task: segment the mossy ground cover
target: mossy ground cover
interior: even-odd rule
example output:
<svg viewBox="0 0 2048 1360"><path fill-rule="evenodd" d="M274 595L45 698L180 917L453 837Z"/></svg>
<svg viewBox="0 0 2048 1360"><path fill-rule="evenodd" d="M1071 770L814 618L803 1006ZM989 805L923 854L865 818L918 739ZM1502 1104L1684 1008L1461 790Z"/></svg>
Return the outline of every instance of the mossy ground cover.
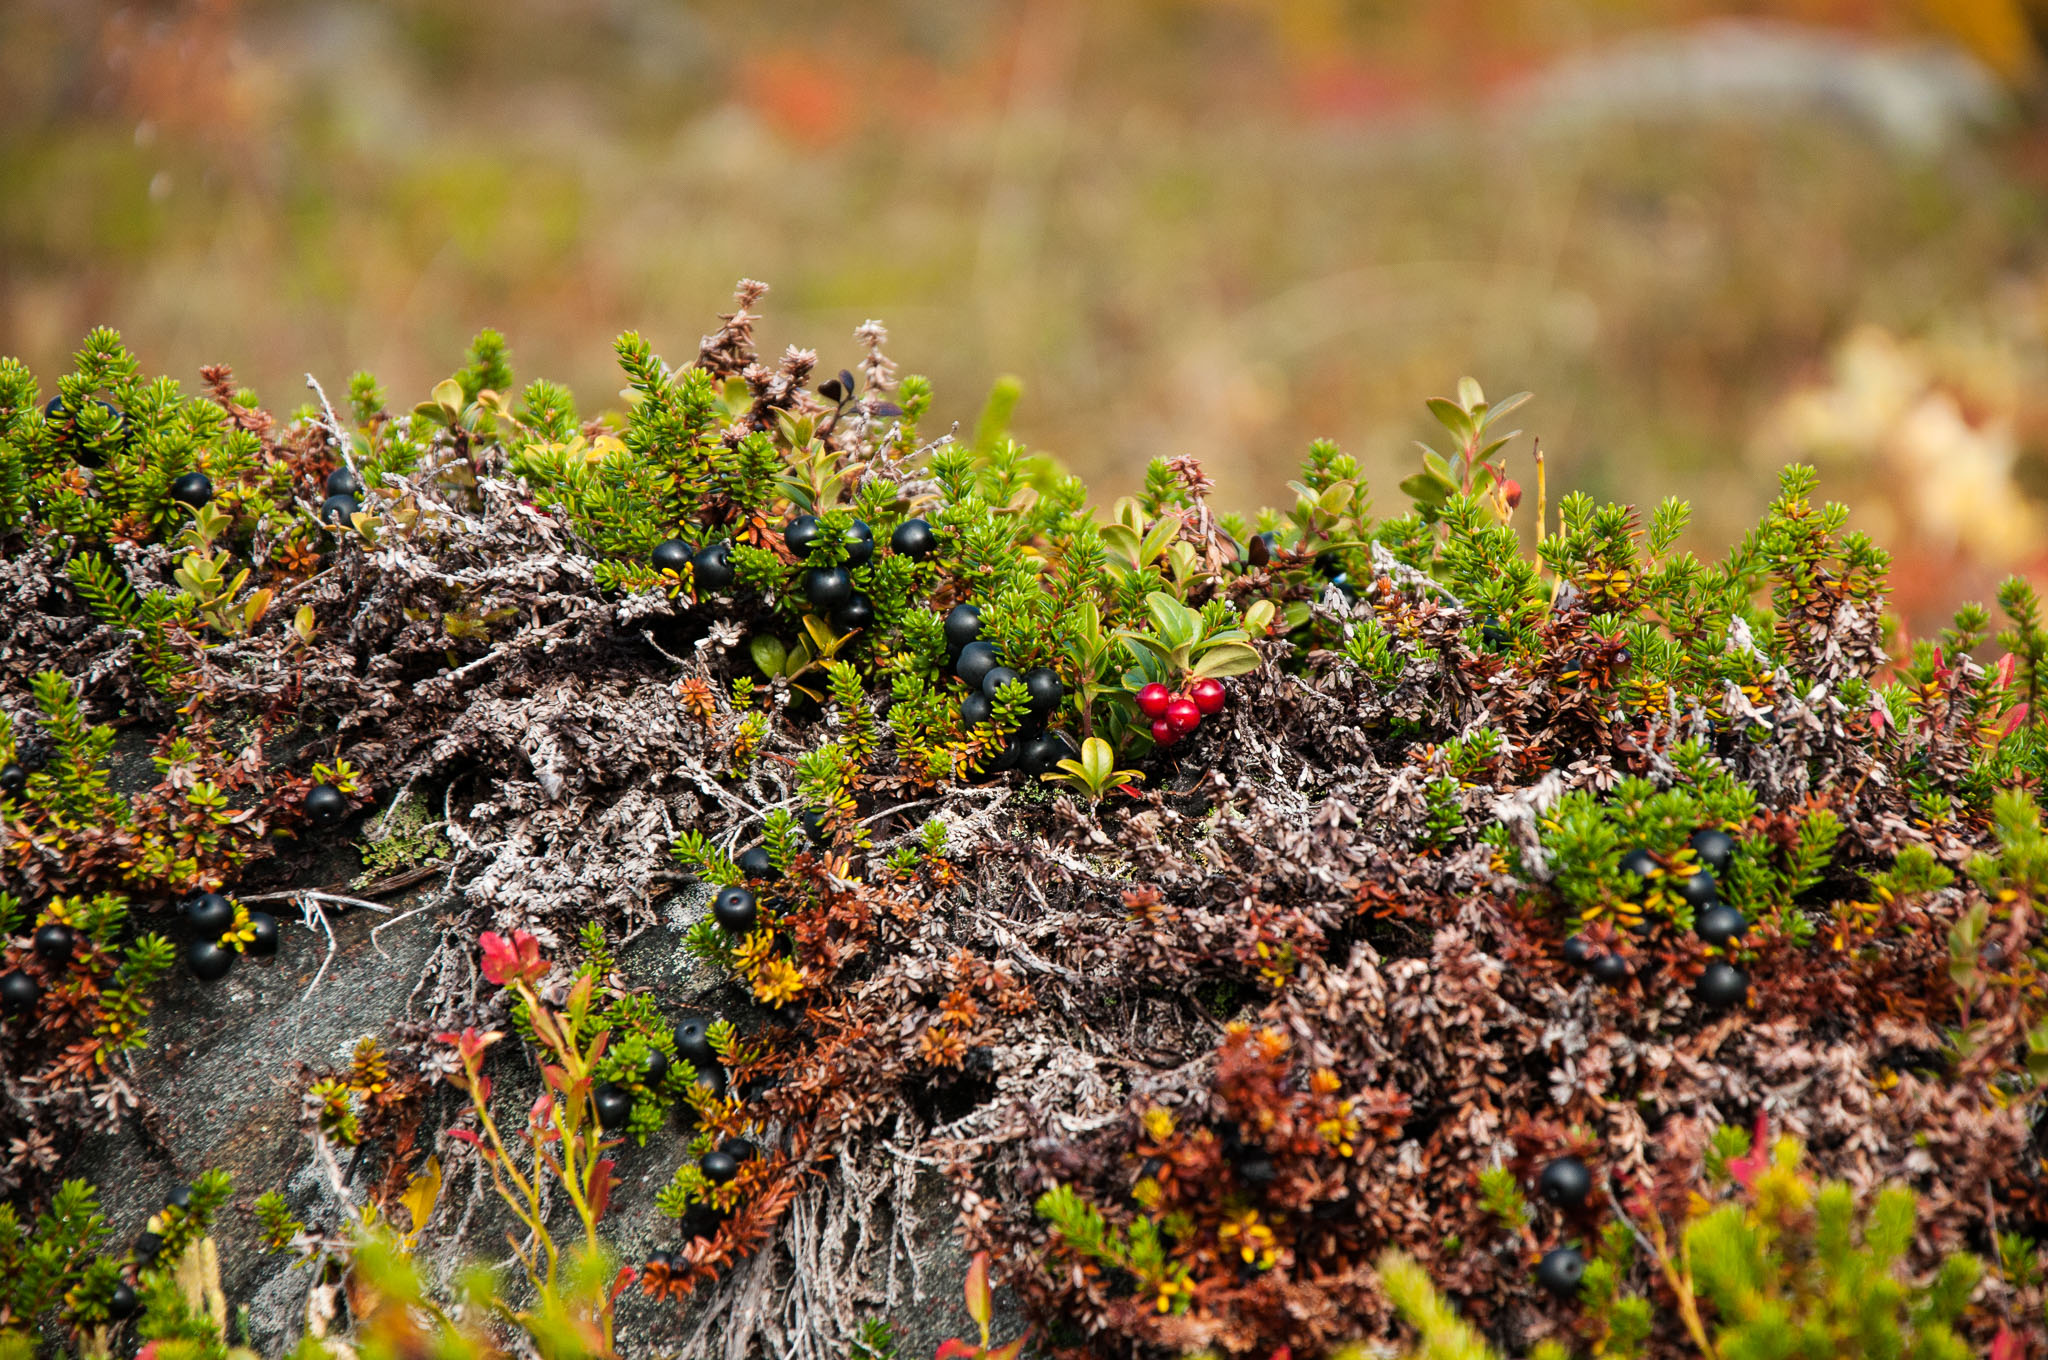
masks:
<svg viewBox="0 0 2048 1360"><path fill-rule="evenodd" d="M1910 646L1887 623L1887 559L1797 466L1725 560L1680 551L1684 504L1638 510L1553 491L1509 421L1536 412L1467 384L1430 405L1444 435L1378 514L1351 458L1315 444L1283 510L1228 514L1193 459L1155 461L1139 494L1108 505L1009 437L1006 389L973 431L929 429L930 385L896 372L878 324L857 331L855 366L826 374L813 352L756 353L757 284L683 364L623 335L619 407L587 418L558 384L518 381L495 333L417 405L396 404L366 375L280 419L218 367L189 395L97 331L54 387L0 363L0 819L1 1029L0 1329L97 1354L150 1338L162 1354L217 1355L249 1338L214 1282L218 1238L262 1240L297 1288L293 1334L329 1351L883 1355L911 1315L952 1309L961 1281L912 1278L911 1200L939 1177L970 1267L955 1353L1003 1353L984 1282L1009 1290L1043 1354L1315 1356L1421 1336L1429 1354L2021 1355L2042 1349L2040 1077L2048 1064L2036 901L2048 885L2038 695L2048 639L2023 581ZM136 1053L179 1032L163 978L290 965L323 983L336 923L376 912L408 927L403 1004L332 1062L269 1074L299 1094L304 1142L265 1182L203 1178L120 1242L65 1162L87 1136L144 1137L178 1090L151 1088ZM624 952L666 936L708 981L679 999L637 978ZM117 788L107 773L117 726L154 748L152 777ZM652 1208L664 1228L625 1258L617 1225ZM661 1187L621 1179L650 1148L671 1158Z"/></svg>

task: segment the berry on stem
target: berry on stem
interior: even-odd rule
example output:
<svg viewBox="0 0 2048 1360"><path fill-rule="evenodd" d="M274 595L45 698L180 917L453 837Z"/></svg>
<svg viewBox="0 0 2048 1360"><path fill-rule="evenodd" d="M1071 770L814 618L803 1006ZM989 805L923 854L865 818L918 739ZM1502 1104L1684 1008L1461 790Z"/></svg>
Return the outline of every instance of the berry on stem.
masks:
<svg viewBox="0 0 2048 1360"><path fill-rule="evenodd" d="M212 939L193 940L186 948L186 962L193 975L203 982L214 982L225 976L232 966L236 956L234 951L223 948Z"/></svg>
<svg viewBox="0 0 2048 1360"><path fill-rule="evenodd" d="M1723 961L1718 960L1707 965L1696 986L1695 995L1704 1004L1715 1009L1723 1009L1737 1005L1746 999L1749 986L1749 977L1743 970Z"/></svg>
<svg viewBox="0 0 2048 1360"><path fill-rule="evenodd" d="M0 975L0 1011L9 1014L24 1014L34 1009L41 995L41 987L31 976L19 970L11 970Z"/></svg>
<svg viewBox="0 0 2048 1360"><path fill-rule="evenodd" d="M1178 740L1179 734L1165 717L1152 720L1150 730L1154 743L1161 748L1170 746Z"/></svg>
<svg viewBox="0 0 2048 1360"><path fill-rule="evenodd" d="M650 556L650 565L657 571L680 572L689 563L695 551L694 546L685 540L678 538L670 538L656 545Z"/></svg>
<svg viewBox="0 0 2048 1360"><path fill-rule="evenodd" d="M650 1046L643 1070L643 1080L650 1086L659 1085L666 1077L670 1069L670 1064L667 1054L658 1048Z"/></svg>
<svg viewBox="0 0 2048 1360"><path fill-rule="evenodd" d="M1196 730L1201 723L1201 712L1189 698L1177 697L1168 704L1164 719L1178 735L1186 735Z"/></svg>
<svg viewBox="0 0 2048 1360"><path fill-rule="evenodd" d="M962 603L955 606L945 616L943 627L944 638L949 648L956 650L964 649L977 640L980 630L981 618L979 609L971 604Z"/></svg>
<svg viewBox="0 0 2048 1360"><path fill-rule="evenodd" d="M722 1150L712 1150L699 1159L699 1168L705 1179L715 1184L725 1184L734 1179L739 1172L739 1162L729 1153Z"/></svg>
<svg viewBox="0 0 2048 1360"><path fill-rule="evenodd" d="M992 700L996 697L1003 684L1019 681L1021 677L1015 670L1006 666L998 665L989 669L983 676L980 687L981 691Z"/></svg>
<svg viewBox="0 0 2048 1360"><path fill-rule="evenodd" d="M976 641L969 643L962 649L959 660L955 667L955 675L971 689L979 690L986 675L998 666L995 650L988 642Z"/></svg>
<svg viewBox="0 0 2048 1360"><path fill-rule="evenodd" d="M674 1028L673 1037L677 1055L701 1072L717 1064L716 1054L708 1038L710 1022L700 1017L692 1017L679 1022Z"/></svg>
<svg viewBox="0 0 2048 1360"><path fill-rule="evenodd" d="M1695 931L1706 944L1724 948L1741 935L1748 925L1741 911L1722 903L1716 903L1698 914L1695 920Z"/></svg>
<svg viewBox="0 0 2048 1360"><path fill-rule="evenodd" d="M1023 678L1030 701L1029 711L1032 717L1042 720L1049 718L1058 707L1065 694L1064 688L1056 672L1048 668L1038 667L1026 673Z"/></svg>
<svg viewBox="0 0 2048 1360"><path fill-rule="evenodd" d="M892 551L915 560L924 560L933 555L937 548L937 539L928 522L921 518L910 518L898 525L891 535L890 544Z"/></svg>
<svg viewBox="0 0 2048 1360"><path fill-rule="evenodd" d="M169 489L169 497L174 501L188 506L196 510L208 504L213 499L214 489L210 479L204 472L194 471L181 475L172 482Z"/></svg>
<svg viewBox="0 0 2048 1360"><path fill-rule="evenodd" d="M1678 883L1678 895L1694 908L1704 908L1718 900L1717 887L1712 873L1701 871L1690 876Z"/></svg>
<svg viewBox="0 0 2048 1360"><path fill-rule="evenodd" d="M786 546L799 559L807 557L819 534L818 520L814 515L804 514L793 519L785 529L783 537Z"/></svg>
<svg viewBox="0 0 2048 1360"><path fill-rule="evenodd" d="M1621 872L1647 879L1658 873L1658 866L1654 857L1645 849L1639 847L1630 850L1622 856L1619 865Z"/></svg>
<svg viewBox="0 0 2048 1360"><path fill-rule="evenodd" d="M37 956L49 962L61 964L71 960L76 944L76 936L71 927L60 922L50 922L38 928L33 936L33 948Z"/></svg>
<svg viewBox="0 0 2048 1360"><path fill-rule="evenodd" d="M200 894L189 902L184 913L199 938L217 939L234 924L234 908L227 898L217 893L208 892Z"/></svg>
<svg viewBox="0 0 2048 1360"><path fill-rule="evenodd" d="M1727 832L1718 828L1704 828L1694 833L1689 842L1701 861L1718 874L1725 872L1732 859L1736 841Z"/></svg>
<svg viewBox="0 0 2048 1360"><path fill-rule="evenodd" d="M735 862L740 871L750 879L775 880L782 876L775 868L766 847L757 845L737 855Z"/></svg>
<svg viewBox="0 0 2048 1360"><path fill-rule="evenodd" d="M252 937L247 944L247 952L253 956L266 957L275 955L279 946L279 924L275 916L267 912L251 911L248 916Z"/></svg>
<svg viewBox="0 0 2048 1360"><path fill-rule="evenodd" d="M115 1322L123 1321L131 1317L138 1311L140 1304L139 1298L134 1288L125 1281L120 1281L115 1286L106 1305L109 1320Z"/></svg>
<svg viewBox="0 0 2048 1360"><path fill-rule="evenodd" d="M1566 1156L1548 1163L1539 1175L1538 1190L1548 1200L1563 1207L1576 1208L1584 1203L1591 1189L1592 1181L1590 1172L1583 1161L1576 1157Z"/></svg>
<svg viewBox="0 0 2048 1360"><path fill-rule="evenodd" d="M723 540L706 545L697 551L691 559L696 589L699 594L722 592L734 583L735 573L730 561L730 544Z"/></svg>
<svg viewBox="0 0 2048 1360"><path fill-rule="evenodd" d="M1149 719L1160 719L1166 717L1166 711L1173 698L1171 691L1164 684L1155 682L1146 685L1138 691L1136 698L1137 705L1141 713Z"/></svg>
<svg viewBox="0 0 2048 1360"><path fill-rule="evenodd" d="M856 591L846 602L832 611L830 622L835 631L843 633L866 629L874 623L874 612L871 600L866 594Z"/></svg>
<svg viewBox="0 0 2048 1360"><path fill-rule="evenodd" d="M1214 678L1205 677L1195 681L1189 688L1188 697L1203 715L1210 716L1222 711L1226 703L1226 692L1222 684Z"/></svg>
<svg viewBox="0 0 2048 1360"><path fill-rule="evenodd" d="M363 482L344 464L336 468L327 475L324 484L324 492L325 496L347 495L359 498L364 492Z"/></svg>
<svg viewBox="0 0 2048 1360"><path fill-rule="evenodd" d="M813 568L806 573L804 583L805 597L810 604L821 609L833 609L849 600L853 592L852 580L845 567Z"/></svg>
<svg viewBox="0 0 2048 1360"><path fill-rule="evenodd" d="M1592 949L1590 943L1583 936L1575 935L1566 939L1561 946L1561 955L1567 963L1574 967L1585 968L1592 959Z"/></svg>
<svg viewBox="0 0 2048 1360"><path fill-rule="evenodd" d="M345 796L332 784L322 783L312 787L304 797L303 809L308 818L317 825L331 825L346 815L349 809Z"/></svg>
<svg viewBox="0 0 2048 1360"><path fill-rule="evenodd" d="M720 927L732 934L743 935L752 930L758 918L758 911L755 895L748 889L735 885L723 888L714 899L713 914Z"/></svg>
<svg viewBox="0 0 2048 1360"><path fill-rule="evenodd" d="M1024 744L1020 760L1023 769L1030 775L1039 776L1054 770L1060 760L1074 758L1075 752L1065 739L1055 734L1048 733L1033 737Z"/></svg>
<svg viewBox="0 0 2048 1360"><path fill-rule="evenodd" d="M26 787L27 772L17 763L9 763L0 767L0 798L12 798L20 795Z"/></svg>
<svg viewBox="0 0 2048 1360"><path fill-rule="evenodd" d="M624 1126L630 1117L633 1103L631 1093L625 1088L613 1082L606 1082L597 1086L591 1095L600 1126L603 1130L613 1130Z"/></svg>
<svg viewBox="0 0 2048 1360"><path fill-rule="evenodd" d="M968 695L961 703L959 711L962 724L972 727L986 722L992 717L993 706L987 695L978 689Z"/></svg>
<svg viewBox="0 0 2048 1360"><path fill-rule="evenodd" d="M1593 960L1590 966L1591 975L1603 985L1618 986L1627 981L1632 971L1627 959L1620 954L1606 953Z"/></svg>
<svg viewBox="0 0 2048 1360"><path fill-rule="evenodd" d="M322 503L319 513L319 521L324 524L346 525L361 508L358 498L348 494L329 495Z"/></svg>
<svg viewBox="0 0 2048 1360"><path fill-rule="evenodd" d="M1570 1297L1579 1291L1586 1263L1579 1252L1570 1248L1557 1248L1546 1253L1539 1262L1536 1273L1537 1282L1546 1290L1559 1297Z"/></svg>
<svg viewBox="0 0 2048 1360"><path fill-rule="evenodd" d="M874 538L870 526L863 521L854 520L844 535L845 565L851 568L856 568L867 564L872 558L874 550Z"/></svg>

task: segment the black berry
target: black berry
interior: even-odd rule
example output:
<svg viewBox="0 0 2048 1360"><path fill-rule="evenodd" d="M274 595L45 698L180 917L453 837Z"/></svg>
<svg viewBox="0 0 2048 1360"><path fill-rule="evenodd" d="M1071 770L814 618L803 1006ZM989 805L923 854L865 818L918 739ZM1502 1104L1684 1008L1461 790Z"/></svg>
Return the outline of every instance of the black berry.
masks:
<svg viewBox="0 0 2048 1360"><path fill-rule="evenodd" d="M169 490L170 499L195 509L205 506L213 498L214 490L211 480L205 473L194 471L180 476L171 483Z"/></svg>
<svg viewBox="0 0 2048 1360"><path fill-rule="evenodd" d="M992 714L992 704L987 695L978 690L965 697L961 704L959 712L963 723L972 726L988 722Z"/></svg>
<svg viewBox="0 0 2048 1360"><path fill-rule="evenodd" d="M800 559L808 556L819 534L818 522L814 515L807 514L796 517L786 528L783 535L785 544L794 555Z"/></svg>
<svg viewBox="0 0 2048 1360"><path fill-rule="evenodd" d="M186 950L186 962L193 975L203 982L214 982L225 976L232 967L235 957L234 951L223 948L213 940L201 939L190 942Z"/></svg>
<svg viewBox="0 0 2048 1360"><path fill-rule="evenodd" d="M1621 858L1619 866L1622 872L1646 879L1652 877L1657 871L1658 867L1655 859L1646 849L1636 848L1624 854Z"/></svg>
<svg viewBox="0 0 2048 1360"><path fill-rule="evenodd" d="M1617 986L1625 982L1631 974L1631 969L1626 959L1619 954L1609 953L1594 959L1590 966L1590 971L1596 980L1606 985Z"/></svg>
<svg viewBox="0 0 2048 1360"><path fill-rule="evenodd" d="M1696 908L1703 908L1718 900L1717 887L1712 873L1701 871L1686 878L1677 885L1678 895L1689 904Z"/></svg>
<svg viewBox="0 0 2048 1360"><path fill-rule="evenodd" d="M740 871L750 879L775 880L781 877L764 846L754 846L737 856L735 862Z"/></svg>
<svg viewBox="0 0 2048 1360"><path fill-rule="evenodd" d="M712 1150L699 1159L699 1168L705 1179L715 1184L726 1184L738 1175L739 1163L731 1154L722 1150Z"/></svg>
<svg viewBox="0 0 2048 1360"><path fill-rule="evenodd" d="M33 938L33 948L38 957L50 962L60 964L69 961L75 949L76 937L71 927L62 923L52 922L37 928Z"/></svg>
<svg viewBox="0 0 2048 1360"><path fill-rule="evenodd" d="M722 540L703 547L691 558L695 585L699 593L714 593L729 589L736 577L730 561L730 544Z"/></svg>
<svg viewBox="0 0 2048 1360"><path fill-rule="evenodd" d="M1701 862L1717 873L1725 872L1732 859L1735 843L1733 837L1726 832L1717 828L1706 828L1694 833L1689 841Z"/></svg>
<svg viewBox="0 0 2048 1360"><path fill-rule="evenodd" d="M279 924L275 916L265 912L253 911L248 914L249 926L253 936L247 943L247 951L251 956L266 957L275 955L279 946Z"/></svg>
<svg viewBox="0 0 2048 1360"><path fill-rule="evenodd" d="M670 1062L666 1053L658 1048L650 1047L643 1071L643 1080L650 1086L659 1085L666 1077L670 1069Z"/></svg>
<svg viewBox="0 0 2048 1360"><path fill-rule="evenodd" d="M1591 1189L1592 1181L1590 1172L1582 1160L1576 1157L1567 1156L1553 1161L1545 1166L1539 1176L1538 1187L1539 1193L1552 1202L1566 1208L1576 1208L1584 1203Z"/></svg>
<svg viewBox="0 0 2048 1360"><path fill-rule="evenodd" d="M998 665L990 668L984 675L980 685L981 691L993 700L1003 685L1022 679L1015 670L1005 666Z"/></svg>
<svg viewBox="0 0 2048 1360"><path fill-rule="evenodd" d="M15 763L10 763L0 767L0 797L10 798L19 796L25 788L27 775L23 767Z"/></svg>
<svg viewBox="0 0 2048 1360"><path fill-rule="evenodd" d="M1033 716L1042 720L1048 717L1056 710L1064 695L1064 688L1056 672L1040 666L1028 672L1023 676L1030 702L1029 711Z"/></svg>
<svg viewBox="0 0 2048 1360"><path fill-rule="evenodd" d="M981 690L983 678L998 666L995 650L990 643L975 641L964 646L954 672L970 689Z"/></svg>
<svg viewBox="0 0 2048 1360"><path fill-rule="evenodd" d="M144 1266L154 1263L163 1250L164 1242L160 1234L146 1230L137 1237L133 1250L134 1255L138 1263Z"/></svg>
<svg viewBox="0 0 2048 1360"><path fill-rule="evenodd" d="M205 939L216 939L233 925L235 911L228 899L217 893L201 893L186 906L186 915L197 937Z"/></svg>
<svg viewBox="0 0 2048 1360"><path fill-rule="evenodd" d="M1740 911L1725 904L1717 903L1701 911L1695 918L1695 929L1700 938L1707 944L1718 947L1725 947L1742 934L1748 923Z"/></svg>
<svg viewBox="0 0 2048 1360"><path fill-rule="evenodd" d="M681 538L670 538L656 545L650 556L651 566L658 571L680 572L690 561L695 551L693 545Z"/></svg>
<svg viewBox="0 0 2048 1360"><path fill-rule="evenodd" d="M758 917L758 910L754 894L750 890L735 885L723 888L714 899L713 914L718 924L729 933L744 934L753 929Z"/></svg>
<svg viewBox="0 0 2048 1360"><path fill-rule="evenodd" d="M945 641L950 649L964 650L978 638L981 624L980 611L975 605L962 603L953 607L945 617L943 629Z"/></svg>
<svg viewBox="0 0 2048 1360"><path fill-rule="evenodd" d="M344 465L335 469L327 475L324 485L324 494L331 497L341 495L360 497L365 489L359 478Z"/></svg>
<svg viewBox="0 0 2048 1360"><path fill-rule="evenodd" d="M303 808L309 819L319 825L331 825L346 815L349 809L346 797L332 784L321 783L314 786L305 796Z"/></svg>
<svg viewBox="0 0 2048 1360"><path fill-rule="evenodd" d="M34 1009L41 996L41 987L31 976L19 970L11 970L0 975L0 1011L9 1014L25 1014Z"/></svg>
<svg viewBox="0 0 2048 1360"><path fill-rule="evenodd" d="M855 520L844 534L845 565L851 569L866 565L872 558L874 550L874 541L872 529L863 521Z"/></svg>
<svg viewBox="0 0 2048 1360"><path fill-rule="evenodd" d="M863 593L856 591L847 601L833 610L830 617L831 624L835 631L843 633L867 629L874 621L874 612L871 600Z"/></svg>
<svg viewBox="0 0 2048 1360"><path fill-rule="evenodd" d="M739 1163L745 1163L758 1155L758 1150L752 1142L743 1138L732 1138L722 1144L721 1149Z"/></svg>
<svg viewBox="0 0 2048 1360"><path fill-rule="evenodd" d="M1252 535L1246 547L1246 559L1252 567L1265 567L1270 560L1273 543L1273 536L1270 532Z"/></svg>
<svg viewBox="0 0 2048 1360"><path fill-rule="evenodd" d="M709 1022L701 1018L689 1018L678 1023L672 1032L677 1054L681 1059L689 1062L701 1072L716 1065L717 1057L708 1038Z"/></svg>
<svg viewBox="0 0 2048 1360"><path fill-rule="evenodd" d="M921 518L911 518L898 525L890 537L890 548L896 553L918 560L923 560L931 556L937 549L937 540L928 522Z"/></svg>
<svg viewBox="0 0 2048 1360"><path fill-rule="evenodd" d="M820 609L833 609L849 600L853 592L851 577L844 567L815 568L806 573L804 584L805 596L809 603Z"/></svg>
<svg viewBox="0 0 2048 1360"><path fill-rule="evenodd" d="M116 1283L105 1309L110 1321L119 1322L133 1316L139 1308L139 1299L134 1288L124 1281Z"/></svg>
<svg viewBox="0 0 2048 1360"><path fill-rule="evenodd" d="M654 1250L649 1253L645 1263L647 1268L659 1267L665 1270L674 1270L676 1263L676 1259L673 1253L665 1250Z"/></svg>
<svg viewBox="0 0 2048 1360"><path fill-rule="evenodd" d="M630 1117L633 1103L631 1093L625 1088L613 1082L606 1082L597 1086L593 1092L592 1097L600 1127L606 1130L613 1130L624 1126Z"/></svg>
<svg viewBox="0 0 2048 1360"><path fill-rule="evenodd" d="M1073 758L1075 754L1064 738L1054 734L1042 734L1024 743L1020 759L1021 766L1027 774L1037 776L1053 771L1062 759Z"/></svg>
<svg viewBox="0 0 2048 1360"><path fill-rule="evenodd" d="M798 814L798 821L811 841L820 845L829 844L824 815L816 810L806 808Z"/></svg>
<svg viewBox="0 0 2048 1360"><path fill-rule="evenodd" d="M189 1184L178 1184L167 1194L165 1202L167 1206L175 1207L181 1210L189 1209L192 1197L192 1190Z"/></svg>
<svg viewBox="0 0 2048 1360"><path fill-rule="evenodd" d="M1722 961L1716 961L1707 965L1696 986L1695 995L1703 1004L1717 1009L1731 1007L1741 1003L1747 996L1749 985L1748 975L1741 969Z"/></svg>
<svg viewBox="0 0 2048 1360"><path fill-rule="evenodd" d="M1537 1282L1546 1290L1560 1297L1568 1297L1576 1294L1580 1287L1585 1268L1585 1260L1578 1251L1568 1248L1558 1248L1546 1253L1539 1262L1536 1273Z"/></svg>
<svg viewBox="0 0 2048 1360"><path fill-rule="evenodd" d="M1593 957L1590 943L1582 936L1574 935L1566 939L1561 946L1561 955L1567 963L1574 967L1583 968L1587 966Z"/></svg>
<svg viewBox="0 0 2048 1360"><path fill-rule="evenodd" d="M337 524L346 525L361 508L359 500L353 495L345 494L329 495L322 503L319 514L320 521L324 524Z"/></svg>

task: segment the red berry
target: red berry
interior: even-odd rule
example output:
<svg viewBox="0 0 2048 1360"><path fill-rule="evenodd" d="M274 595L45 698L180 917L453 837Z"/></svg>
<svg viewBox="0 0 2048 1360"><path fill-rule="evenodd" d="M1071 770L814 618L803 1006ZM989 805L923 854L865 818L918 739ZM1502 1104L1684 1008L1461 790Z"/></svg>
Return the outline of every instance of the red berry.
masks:
<svg viewBox="0 0 2048 1360"><path fill-rule="evenodd" d="M1516 509L1520 504L1522 497L1522 489L1519 483L1513 479L1506 479L1502 484L1503 499L1510 510Z"/></svg>
<svg viewBox="0 0 2048 1360"><path fill-rule="evenodd" d="M1157 720L1165 717L1172 697L1170 692L1164 684L1154 682L1145 686L1137 694L1137 706L1146 717Z"/></svg>
<svg viewBox="0 0 2048 1360"><path fill-rule="evenodd" d="M1178 738L1178 734L1164 717L1152 720L1151 733L1156 746L1164 747L1172 745Z"/></svg>
<svg viewBox="0 0 2048 1360"><path fill-rule="evenodd" d="M1219 681L1212 678L1198 679L1189 689L1188 696L1202 715L1214 715L1224 708L1226 700L1226 691Z"/></svg>
<svg viewBox="0 0 2048 1360"><path fill-rule="evenodd" d="M1177 734L1184 735L1192 732L1199 726L1201 719L1201 712L1191 700L1185 697L1177 697L1170 702L1166 710L1165 719Z"/></svg>

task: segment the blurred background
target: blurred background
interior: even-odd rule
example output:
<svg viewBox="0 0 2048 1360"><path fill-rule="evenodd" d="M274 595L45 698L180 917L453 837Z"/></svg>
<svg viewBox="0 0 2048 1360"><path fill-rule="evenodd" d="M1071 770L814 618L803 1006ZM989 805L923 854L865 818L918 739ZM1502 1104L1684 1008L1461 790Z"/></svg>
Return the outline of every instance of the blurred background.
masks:
<svg viewBox="0 0 2048 1360"><path fill-rule="evenodd" d="M1284 485L1311 437L1332 436L1363 459L1387 514L1427 432L1422 402L1472 372L1492 392L1535 389L1519 423L1543 439L1552 492L1694 500L1693 546L1716 553L1755 521L1782 460L1813 459L1862 526L1898 550L1900 603L1921 629L2016 567L2048 580L2048 118L2038 85L2048 0L928 0L734 5L681 0L0 1L0 349L54 374L91 324L118 326L150 367L192 382L201 363L225 361L275 409L297 408L308 368L335 389L365 367L408 403L454 367L480 324L508 334L519 374L569 381L589 413L617 402L609 339L629 326L686 360L743 274L770 281L764 340L818 347L827 371L854 361L854 326L881 317L901 365L936 379L941 417L970 422L997 374L1023 379L1018 432L1111 496L1134 488L1152 455L1200 456L1231 509L1292 501ZM1527 438L1509 451L1511 471L1530 483Z"/></svg>

